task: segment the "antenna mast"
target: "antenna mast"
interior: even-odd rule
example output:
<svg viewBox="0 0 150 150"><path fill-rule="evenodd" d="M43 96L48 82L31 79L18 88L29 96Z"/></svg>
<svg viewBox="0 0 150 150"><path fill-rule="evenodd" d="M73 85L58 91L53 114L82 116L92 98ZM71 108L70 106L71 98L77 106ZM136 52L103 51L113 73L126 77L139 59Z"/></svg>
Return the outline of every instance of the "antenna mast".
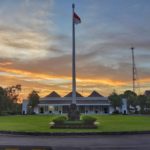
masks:
<svg viewBox="0 0 150 150"><path fill-rule="evenodd" d="M134 52L134 47L131 47L132 55L132 73L133 87L133 92L135 92L135 88L136 74L136 69L135 65Z"/></svg>

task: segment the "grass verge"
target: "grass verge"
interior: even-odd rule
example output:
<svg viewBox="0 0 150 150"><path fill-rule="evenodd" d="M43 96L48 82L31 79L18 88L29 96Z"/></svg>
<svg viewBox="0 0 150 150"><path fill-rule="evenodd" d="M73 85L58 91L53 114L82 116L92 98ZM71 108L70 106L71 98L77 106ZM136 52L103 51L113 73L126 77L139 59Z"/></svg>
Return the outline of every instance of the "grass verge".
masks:
<svg viewBox="0 0 150 150"><path fill-rule="evenodd" d="M150 116L132 116L112 115L94 115L92 116L96 117L98 122L100 123L97 129L50 129L49 126L49 122L51 122L54 117L57 117L54 115L27 115L23 116L0 116L0 131L7 131L34 132L110 132L129 131L150 131Z"/></svg>

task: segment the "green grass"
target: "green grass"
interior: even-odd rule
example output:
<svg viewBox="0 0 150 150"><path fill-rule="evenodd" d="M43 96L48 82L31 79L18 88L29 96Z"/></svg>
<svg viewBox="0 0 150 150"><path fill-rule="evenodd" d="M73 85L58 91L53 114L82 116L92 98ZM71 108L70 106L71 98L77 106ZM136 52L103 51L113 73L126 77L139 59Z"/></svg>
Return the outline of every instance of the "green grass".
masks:
<svg viewBox="0 0 150 150"><path fill-rule="evenodd" d="M49 127L49 123L56 116L52 115L34 115L32 116L29 115L25 116L0 116L0 131L15 131L34 132L82 132L107 132L116 131L114 132L121 131L142 131L149 130L150 132L150 116L131 116L113 115L94 115L94 117L96 117L98 122L100 123L98 127L98 129L50 129Z"/></svg>

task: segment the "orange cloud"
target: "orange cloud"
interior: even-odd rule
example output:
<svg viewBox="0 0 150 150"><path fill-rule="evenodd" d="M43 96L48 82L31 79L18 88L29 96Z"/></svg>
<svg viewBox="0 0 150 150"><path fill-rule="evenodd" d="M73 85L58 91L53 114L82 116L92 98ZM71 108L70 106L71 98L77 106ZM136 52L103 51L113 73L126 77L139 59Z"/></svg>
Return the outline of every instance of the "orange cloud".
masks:
<svg viewBox="0 0 150 150"><path fill-rule="evenodd" d="M0 66L4 66L14 64L11 62L0 62Z"/></svg>
<svg viewBox="0 0 150 150"><path fill-rule="evenodd" d="M122 81L115 81L107 79L78 79L79 82L85 82L85 84L88 83L103 84L111 86L115 86L113 85L120 86L127 85L127 83Z"/></svg>
<svg viewBox="0 0 150 150"><path fill-rule="evenodd" d="M0 69L2 72L13 73L14 74L26 76L32 78L47 79L53 78L51 79L55 78L59 78L59 77L52 75L43 74L30 72L28 71L21 70L6 68L0 67ZM70 79L67 77L62 77L65 79Z"/></svg>
<svg viewBox="0 0 150 150"><path fill-rule="evenodd" d="M36 90L40 92L40 96L44 96L48 94L50 92L54 90L55 90L63 96L68 93L71 89L71 77L63 76L59 76L44 74L36 73L23 70L22 70L0 67L0 71L4 73L8 73L4 76L2 73L0 76L2 82L1 83L2 85L9 86L7 85L21 84L23 88L22 93L22 97L27 97L29 93L33 90ZM96 79L90 78L79 78L81 77L77 78L77 90L83 94L83 95L87 95L93 90L103 91L102 95L103 94L105 94L107 95L113 91L113 89L118 89L120 93L127 89L127 86L129 89L129 84L131 88L131 82L119 81L107 79L100 77L98 77L102 79L94 78ZM150 78L147 78L140 80L140 83L144 84L150 82ZM48 81L49 79L50 81L49 83ZM53 83L50 82L52 82L53 80Z"/></svg>
<svg viewBox="0 0 150 150"><path fill-rule="evenodd" d="M35 73L27 71L14 69L0 67L0 70L4 72L11 73L24 76L28 77L32 79L34 78L35 79L45 79L43 80L52 79L62 79L70 81L71 79L71 77L61 76L57 76L45 74ZM127 85L128 83L121 81L115 81L108 79L88 79L80 78L81 77L77 78L77 82L81 83L90 84L105 84L111 86L115 86L113 85L120 86Z"/></svg>

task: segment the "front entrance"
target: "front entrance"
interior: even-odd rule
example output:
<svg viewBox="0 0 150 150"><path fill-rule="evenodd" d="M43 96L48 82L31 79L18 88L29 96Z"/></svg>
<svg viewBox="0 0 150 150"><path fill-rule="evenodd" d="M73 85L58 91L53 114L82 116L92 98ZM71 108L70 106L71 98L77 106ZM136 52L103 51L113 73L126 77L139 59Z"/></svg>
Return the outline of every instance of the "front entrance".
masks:
<svg viewBox="0 0 150 150"><path fill-rule="evenodd" d="M44 113L44 108L42 107L40 107L40 113L44 114L42 113Z"/></svg>
<svg viewBox="0 0 150 150"><path fill-rule="evenodd" d="M106 107L104 107L104 113L107 114L108 112L108 108Z"/></svg>

